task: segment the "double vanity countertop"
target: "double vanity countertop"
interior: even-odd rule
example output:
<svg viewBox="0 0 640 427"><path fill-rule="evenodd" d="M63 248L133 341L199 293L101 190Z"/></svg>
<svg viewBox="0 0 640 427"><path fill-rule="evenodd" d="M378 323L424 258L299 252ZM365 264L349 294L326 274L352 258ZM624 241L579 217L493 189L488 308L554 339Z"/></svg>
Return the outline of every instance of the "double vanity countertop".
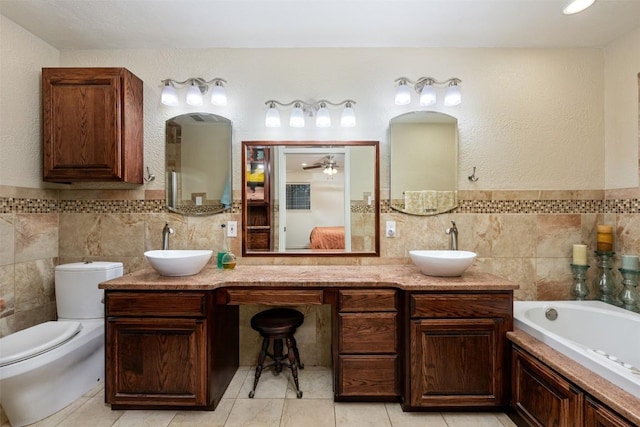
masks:
<svg viewBox="0 0 640 427"><path fill-rule="evenodd" d="M161 276L154 269L144 269L100 284L100 289L113 290L172 290L176 291L195 290L213 290L218 288L239 287L290 287L294 288L309 287L344 287L355 288L360 287L395 288L413 291L502 291L518 289L517 284L503 278L471 268L459 277L435 277L423 275L415 265L371 265L363 266L311 265L240 265L232 270L222 270L209 265L197 275L176 277Z"/></svg>

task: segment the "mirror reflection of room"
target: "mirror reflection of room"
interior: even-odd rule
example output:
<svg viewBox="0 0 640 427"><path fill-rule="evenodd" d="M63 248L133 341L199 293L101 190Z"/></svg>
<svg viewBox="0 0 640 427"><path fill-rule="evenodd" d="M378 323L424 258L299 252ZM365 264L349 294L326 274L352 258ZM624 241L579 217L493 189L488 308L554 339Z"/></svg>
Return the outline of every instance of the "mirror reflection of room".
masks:
<svg viewBox="0 0 640 427"><path fill-rule="evenodd" d="M166 123L166 156L167 206L169 210L186 215L207 215L222 212L231 208L232 201L230 168L231 160L231 122L224 117L205 113L189 113L169 119Z"/></svg>
<svg viewBox="0 0 640 427"><path fill-rule="evenodd" d="M246 228L243 238L243 253L248 254L301 254L322 255L376 253L378 247L377 226L379 211L376 198L378 182L377 173L377 143L362 144L292 143L279 143L265 144L244 142L245 169L243 198Z"/></svg>

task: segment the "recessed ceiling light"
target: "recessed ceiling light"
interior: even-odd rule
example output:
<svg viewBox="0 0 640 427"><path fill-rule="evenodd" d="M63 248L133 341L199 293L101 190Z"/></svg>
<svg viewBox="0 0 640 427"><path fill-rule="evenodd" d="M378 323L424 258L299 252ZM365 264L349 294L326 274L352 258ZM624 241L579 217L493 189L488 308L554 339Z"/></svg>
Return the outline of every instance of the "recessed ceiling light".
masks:
<svg viewBox="0 0 640 427"><path fill-rule="evenodd" d="M563 13L569 15L578 13L586 9L592 5L596 0L569 0L563 10Z"/></svg>

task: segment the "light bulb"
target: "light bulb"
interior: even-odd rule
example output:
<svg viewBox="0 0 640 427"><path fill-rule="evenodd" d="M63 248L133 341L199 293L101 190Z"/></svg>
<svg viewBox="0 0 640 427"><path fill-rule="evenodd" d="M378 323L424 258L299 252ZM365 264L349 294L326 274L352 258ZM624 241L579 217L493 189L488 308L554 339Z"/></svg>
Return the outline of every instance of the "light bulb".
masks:
<svg viewBox="0 0 640 427"><path fill-rule="evenodd" d="M324 103L322 103L319 108L316 115L316 126L321 128L326 127L330 127L331 125L331 121L330 114Z"/></svg>
<svg viewBox="0 0 640 427"><path fill-rule="evenodd" d="M461 104L461 94L460 89L455 82L452 82L448 88L445 95L444 106L455 106Z"/></svg>
<svg viewBox="0 0 640 427"><path fill-rule="evenodd" d="M437 100L437 98L434 86L431 84L425 84L421 90L420 99L420 104L423 106L427 106L435 104Z"/></svg>
<svg viewBox="0 0 640 427"><path fill-rule="evenodd" d="M164 87L161 94L161 103L168 106L178 106L179 102L176 89L168 82L167 82Z"/></svg>
<svg viewBox="0 0 640 427"><path fill-rule="evenodd" d="M354 111L350 102L347 102L341 116L341 126L344 127L354 127L356 124L356 119Z"/></svg>
<svg viewBox="0 0 640 427"><path fill-rule="evenodd" d="M303 110L301 107L300 103L296 103L292 111L290 116L289 125L296 128L301 128L305 126L305 119Z"/></svg>
<svg viewBox="0 0 640 427"><path fill-rule="evenodd" d="M276 109L274 104L272 103L267 111L265 119L265 126L268 127L272 128L276 128L280 127L280 115L278 110Z"/></svg>
<svg viewBox="0 0 640 427"><path fill-rule="evenodd" d="M596 0L569 0L569 1L564 8L563 11L564 14L569 15L578 13L586 9L592 5Z"/></svg>
<svg viewBox="0 0 640 427"><path fill-rule="evenodd" d="M227 98L226 91L224 87L220 82L216 82L212 89L211 98L211 104L219 106L227 106Z"/></svg>
<svg viewBox="0 0 640 427"><path fill-rule="evenodd" d="M192 83L187 92L186 97L186 103L193 106L199 106L203 105L203 99L202 94L198 86L193 82Z"/></svg>
<svg viewBox="0 0 640 427"><path fill-rule="evenodd" d="M395 96L395 105L408 105L411 101L411 95L410 90L407 84L403 81L397 86Z"/></svg>

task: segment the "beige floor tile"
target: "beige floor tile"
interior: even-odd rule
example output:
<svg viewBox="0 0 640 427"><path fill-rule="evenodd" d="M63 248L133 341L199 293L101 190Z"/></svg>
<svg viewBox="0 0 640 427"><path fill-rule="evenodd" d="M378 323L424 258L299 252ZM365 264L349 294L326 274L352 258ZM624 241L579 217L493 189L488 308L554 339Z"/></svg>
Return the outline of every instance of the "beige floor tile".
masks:
<svg viewBox="0 0 640 427"><path fill-rule="evenodd" d="M171 427L223 427L225 424L236 399L225 399L223 398L214 411L179 411L168 426Z"/></svg>
<svg viewBox="0 0 640 427"><path fill-rule="evenodd" d="M284 399L237 399L235 402L224 427L278 427L280 423L284 403Z"/></svg>
<svg viewBox="0 0 640 427"><path fill-rule="evenodd" d="M166 411L150 410L127 410L113 425L113 427L167 427L175 416L177 411L164 410Z"/></svg>
<svg viewBox="0 0 640 427"><path fill-rule="evenodd" d="M335 403L335 407L336 427L391 427L391 423L384 404L382 403Z"/></svg>
<svg viewBox="0 0 640 427"><path fill-rule="evenodd" d="M234 399L238 396L239 392L247 377L250 371L250 366L240 366L237 370L228 387L223 396L223 399Z"/></svg>
<svg viewBox="0 0 640 427"><path fill-rule="evenodd" d="M503 425L495 414L491 413L442 413L443 416L446 422L449 427L503 427Z"/></svg>
<svg viewBox="0 0 640 427"><path fill-rule="evenodd" d="M307 398L320 399L333 399L333 374L330 368L326 367L312 366L308 366L303 369L298 371L300 389L303 393L303 399ZM286 398L291 399L297 398L295 388L295 384L290 372L286 372L289 379Z"/></svg>
<svg viewBox="0 0 640 427"><path fill-rule="evenodd" d="M334 403L332 399L285 399L280 427L335 427Z"/></svg>
<svg viewBox="0 0 640 427"><path fill-rule="evenodd" d="M281 399L285 398L286 393L289 381L289 377L284 371L278 375L274 375L276 370L269 368L262 371L256 390L254 398L259 399L265 398L270 399ZM237 397L239 399L243 399L248 398L248 394L252 390L255 376L255 368L252 368L249 372L243 384Z"/></svg>
<svg viewBox="0 0 640 427"><path fill-rule="evenodd" d="M427 412L403 412L400 404L396 403L386 403L385 406L393 427L443 427L448 427L441 413Z"/></svg>
<svg viewBox="0 0 640 427"><path fill-rule="evenodd" d="M89 399L68 417L63 420L58 427L87 427L89 419L91 427L111 427L119 417L123 415L124 411L111 410L110 406L105 404L103 396L98 395Z"/></svg>
<svg viewBox="0 0 640 427"><path fill-rule="evenodd" d="M90 399L88 396L82 396L61 410L44 419L40 421L30 425L30 427L53 427L59 425L64 419L68 417L77 410ZM9 426L8 422L6 425Z"/></svg>
<svg viewBox="0 0 640 427"><path fill-rule="evenodd" d="M516 425L509 417L506 413L495 413L496 416L504 427L517 427L517 423Z"/></svg>

